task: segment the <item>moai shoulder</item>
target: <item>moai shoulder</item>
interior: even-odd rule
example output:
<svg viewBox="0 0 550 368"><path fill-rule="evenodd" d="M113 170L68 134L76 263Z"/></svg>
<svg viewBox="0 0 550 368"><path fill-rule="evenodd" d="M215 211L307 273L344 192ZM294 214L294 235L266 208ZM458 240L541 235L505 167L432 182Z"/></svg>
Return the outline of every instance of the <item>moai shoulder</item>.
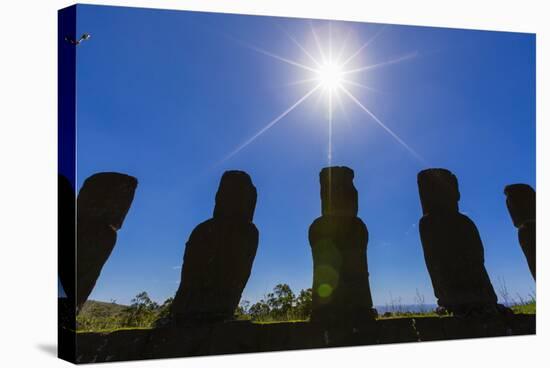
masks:
<svg viewBox="0 0 550 368"><path fill-rule="evenodd" d="M319 244L322 244L323 239L333 239L338 240L338 244L344 249L348 247L357 247L357 244L362 244L366 248L368 243L369 235L367 228L363 221L357 217L349 218L337 216L321 216L314 221L310 227L309 232L309 241L312 246Z"/></svg>
<svg viewBox="0 0 550 368"><path fill-rule="evenodd" d="M213 274L209 273L202 273L206 270L211 269L212 272L219 272L223 273L228 267L232 267L230 263L236 258L242 259L244 264L252 263L257 250L259 238L259 234L258 230L254 224L250 222L233 222L218 221L215 219L209 219L196 227L192 232L185 246L184 259L185 270L188 274L197 276L201 273L208 279ZM246 273L249 267L235 267L233 271L237 273L242 272Z"/></svg>
<svg viewBox="0 0 550 368"><path fill-rule="evenodd" d="M441 252L443 257L447 257L451 258L471 253L478 253L478 260L484 262L483 248L483 244L477 227L473 221L467 216L461 213L453 213L434 215L423 215L419 223L419 230L422 242L424 248L429 249L433 252ZM447 245L441 248L441 244Z"/></svg>

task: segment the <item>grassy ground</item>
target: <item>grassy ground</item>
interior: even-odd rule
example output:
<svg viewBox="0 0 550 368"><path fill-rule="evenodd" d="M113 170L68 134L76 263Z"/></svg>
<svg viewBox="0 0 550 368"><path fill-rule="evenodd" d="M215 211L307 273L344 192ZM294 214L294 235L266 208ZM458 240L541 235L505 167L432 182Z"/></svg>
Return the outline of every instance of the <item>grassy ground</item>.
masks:
<svg viewBox="0 0 550 368"><path fill-rule="evenodd" d="M536 303L535 301L523 304L519 304L511 307L515 314L536 314Z"/></svg>
<svg viewBox="0 0 550 368"><path fill-rule="evenodd" d="M406 318L419 318L438 317L442 317L438 315L435 312L431 311L432 312L420 313L404 312L400 312L382 315L377 318L379 320L391 319Z"/></svg>
<svg viewBox="0 0 550 368"><path fill-rule="evenodd" d="M378 319L384 319L407 318L415 318L438 317L442 317L451 316L447 314L440 316L433 311L429 311L424 313L399 312L393 313L389 313L379 316ZM534 301L515 305L510 307L515 314L536 314L536 302Z"/></svg>
<svg viewBox="0 0 550 368"><path fill-rule="evenodd" d="M149 330L154 328L152 327L118 327L116 328L96 329L88 329L90 330L84 329L79 329L75 332L77 333L109 333L117 331L138 330Z"/></svg>
<svg viewBox="0 0 550 368"><path fill-rule="evenodd" d="M128 330L144 330L152 328L151 326L139 327L126 327L120 317L126 307L111 303L107 303L91 301L87 302L78 318L80 323L77 333L85 333L89 332L100 333L107 333L115 331ZM406 318L416 318L445 317L450 315L439 316L433 311L427 311L423 313L417 313L400 311L402 312L385 313L377 318L380 320ZM516 305L511 307L515 314L536 314L536 301ZM257 324L267 324L286 323L307 322L309 319L287 319L275 320L274 319L257 321L253 320L251 322ZM251 320L241 316L241 320Z"/></svg>
<svg viewBox="0 0 550 368"><path fill-rule="evenodd" d="M288 323L295 323L304 322L308 322L309 320L305 319L307 320L280 320L262 321L251 321L252 323L257 324L269 324Z"/></svg>

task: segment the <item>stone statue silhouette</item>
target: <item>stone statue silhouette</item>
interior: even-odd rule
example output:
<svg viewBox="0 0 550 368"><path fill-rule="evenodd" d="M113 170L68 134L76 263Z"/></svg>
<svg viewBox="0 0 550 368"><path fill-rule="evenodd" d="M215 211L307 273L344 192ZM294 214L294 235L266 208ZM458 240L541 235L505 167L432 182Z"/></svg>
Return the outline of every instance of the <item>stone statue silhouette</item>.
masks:
<svg viewBox="0 0 550 368"><path fill-rule="evenodd" d="M192 232L186 245L181 275L181 282L171 307L171 320L177 325L192 325L214 323L232 320L243 290L248 280L257 249L259 236L257 228L252 222L256 203L257 192L248 174L242 171L227 171L222 176L216 198L213 217L197 226Z"/></svg>
<svg viewBox="0 0 550 368"><path fill-rule="evenodd" d="M77 264L76 271L76 306L78 312L91 293L100 274L102 268L109 257L115 245L117 237L117 230L121 228L127 213L132 203L137 185L137 179L128 175L111 172L95 174L86 179L79 193L77 201L77 245L76 260Z"/></svg>
<svg viewBox="0 0 550 368"><path fill-rule="evenodd" d="M312 250L314 270L311 321L331 325L335 325L344 322L358 323L373 320L376 314L372 304L367 263L367 255L368 231L361 219L357 217L358 207L358 194L353 184L354 171L347 167L327 167L322 170L320 175L322 215L313 222L309 230L309 240Z"/></svg>
<svg viewBox="0 0 550 368"><path fill-rule="evenodd" d="M490 314L498 311L497 298L484 265L484 250L479 233L474 223L466 216L459 212L458 203L460 196L457 179L454 174L445 169L429 169L419 172L418 177L418 184L423 213L419 226L420 234L425 260L431 279L438 305L459 316L470 316Z"/></svg>
<svg viewBox="0 0 550 368"><path fill-rule="evenodd" d="M536 193L533 188L526 184L513 184L505 187L504 192L506 196L506 204L515 227L518 229L518 236L519 242L527 261L532 276L536 281Z"/></svg>
<svg viewBox="0 0 550 368"><path fill-rule="evenodd" d="M58 298L58 313L59 325L72 330L76 330L75 316L76 318L75 265L75 256L76 252L75 243L75 203L76 199L75 192L69 180L64 175L60 174L58 176L58 270L59 280L62 286L65 295Z"/></svg>

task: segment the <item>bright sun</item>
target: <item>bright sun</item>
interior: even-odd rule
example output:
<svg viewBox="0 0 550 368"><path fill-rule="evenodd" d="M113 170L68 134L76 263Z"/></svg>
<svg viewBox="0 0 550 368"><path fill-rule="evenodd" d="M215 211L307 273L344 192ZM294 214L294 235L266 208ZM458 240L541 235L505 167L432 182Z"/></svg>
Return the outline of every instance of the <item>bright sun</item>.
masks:
<svg viewBox="0 0 550 368"><path fill-rule="evenodd" d="M385 124L360 101L348 88L357 87L375 91L371 87L361 84L356 80L359 73L398 63L416 57L417 51L402 56L374 64L351 67L351 61L357 57L381 34L385 27L380 28L374 35L358 48L351 52L347 51L346 43L352 31L342 40L338 40L339 46L333 51L332 25L329 21L326 43L329 47L324 47L322 40L311 25L311 32L318 52L307 49L291 35L285 32L289 39L308 57L310 62L306 64L281 56L252 45L246 44L244 45L260 53L285 63L299 68L309 73L310 78L298 81L291 84L314 83L310 90L294 103L260 129L259 131L229 153L222 161L231 158L266 132L317 91L319 91L327 97L328 117L328 146L327 153L328 163L330 166L332 159L332 135L334 100L343 109L341 98L347 97L402 146L421 162L425 163L424 159L410 147L391 129Z"/></svg>
<svg viewBox="0 0 550 368"><path fill-rule="evenodd" d="M333 91L340 88L343 82L343 73L342 66L334 62L329 62L324 64L317 70L316 70L319 83L325 90L329 91Z"/></svg>

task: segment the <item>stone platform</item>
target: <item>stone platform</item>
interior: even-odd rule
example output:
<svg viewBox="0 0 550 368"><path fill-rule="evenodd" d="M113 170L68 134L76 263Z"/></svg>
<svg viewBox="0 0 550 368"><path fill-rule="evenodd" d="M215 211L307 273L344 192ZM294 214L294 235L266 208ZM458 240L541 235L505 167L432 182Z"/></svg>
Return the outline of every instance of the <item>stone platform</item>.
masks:
<svg viewBox="0 0 550 368"><path fill-rule="evenodd" d="M320 348L444 340L486 337L528 335L536 333L536 315L526 315L518 314L507 318L477 319L467 319L451 317L432 317L384 319L361 325L328 327L308 322L275 323L261 324L239 321L196 327L121 330L108 333L76 333L76 363L87 363L215 355Z"/></svg>

